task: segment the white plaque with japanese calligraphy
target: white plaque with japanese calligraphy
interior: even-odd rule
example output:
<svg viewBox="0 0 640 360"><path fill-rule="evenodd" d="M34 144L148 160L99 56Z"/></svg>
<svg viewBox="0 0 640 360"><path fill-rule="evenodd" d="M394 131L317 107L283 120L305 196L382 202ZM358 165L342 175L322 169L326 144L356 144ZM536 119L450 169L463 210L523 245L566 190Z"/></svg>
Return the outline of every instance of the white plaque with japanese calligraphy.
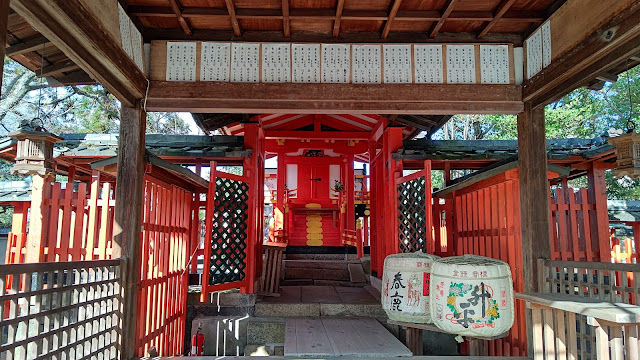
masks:
<svg viewBox="0 0 640 360"><path fill-rule="evenodd" d="M412 76L411 45L383 45L384 71L384 83L412 83Z"/></svg>
<svg viewBox="0 0 640 360"><path fill-rule="evenodd" d="M119 12L119 26L120 30L121 42L122 47L126 54L130 56L132 55L131 30L130 19L125 11L120 4L118 4Z"/></svg>
<svg viewBox="0 0 640 360"><path fill-rule="evenodd" d="M228 82L229 80L230 64L230 55L231 43L202 42L200 72L201 81L209 81Z"/></svg>
<svg viewBox="0 0 640 360"><path fill-rule="evenodd" d="M447 83L456 84L472 84L476 83L475 47L472 45L447 45L446 48L447 74Z"/></svg>
<svg viewBox="0 0 640 360"><path fill-rule="evenodd" d="M131 47L132 45L132 57L139 69L144 71L143 46L143 42L141 33L133 23L134 22L130 21Z"/></svg>
<svg viewBox="0 0 640 360"><path fill-rule="evenodd" d="M350 79L350 45L344 44L322 44L321 73L321 81L324 83L348 83Z"/></svg>
<svg viewBox="0 0 640 360"><path fill-rule="evenodd" d="M320 83L320 44L292 44L292 78L294 83Z"/></svg>
<svg viewBox="0 0 640 360"><path fill-rule="evenodd" d="M443 58L442 45L414 45L414 65L415 83L444 83L443 68Z"/></svg>
<svg viewBox="0 0 640 360"><path fill-rule="evenodd" d="M232 50L231 75L231 82L259 82L260 78L260 44L254 43L232 43Z"/></svg>
<svg viewBox="0 0 640 360"><path fill-rule="evenodd" d="M486 84L510 84L509 52L509 48L508 45L481 45L480 48L481 83Z"/></svg>
<svg viewBox="0 0 640 360"><path fill-rule="evenodd" d="M273 44L262 44L262 82L274 82L276 83L291 82L291 48L290 44Z"/></svg>
<svg viewBox="0 0 640 360"><path fill-rule="evenodd" d="M526 48L527 77L528 79L532 77L541 71L543 67L542 32L538 30L525 42Z"/></svg>
<svg viewBox="0 0 640 360"><path fill-rule="evenodd" d="M196 81L196 42L167 42L166 81Z"/></svg>
<svg viewBox="0 0 640 360"><path fill-rule="evenodd" d="M541 27L542 35L542 44L543 64L543 68L546 68L551 63L552 57L551 33L550 20L548 21Z"/></svg>
<svg viewBox="0 0 640 360"><path fill-rule="evenodd" d="M381 83L381 73L382 69L381 64L381 45L352 45L352 61L351 65L352 73L352 83L371 84L377 84Z"/></svg>

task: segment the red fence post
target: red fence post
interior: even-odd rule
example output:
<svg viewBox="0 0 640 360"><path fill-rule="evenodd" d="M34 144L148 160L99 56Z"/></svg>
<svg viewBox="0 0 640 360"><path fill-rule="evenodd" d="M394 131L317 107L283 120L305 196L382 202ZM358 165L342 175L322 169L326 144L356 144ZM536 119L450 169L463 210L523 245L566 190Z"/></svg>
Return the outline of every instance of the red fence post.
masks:
<svg viewBox="0 0 640 360"><path fill-rule="evenodd" d="M587 172L589 191L589 202L595 205L595 209L597 222L595 230L596 232L597 247L600 255L599 260L602 262L610 262L610 252L611 248L609 240L609 228L605 176L605 164L601 161L591 162L591 166ZM594 245L588 244L592 249Z"/></svg>

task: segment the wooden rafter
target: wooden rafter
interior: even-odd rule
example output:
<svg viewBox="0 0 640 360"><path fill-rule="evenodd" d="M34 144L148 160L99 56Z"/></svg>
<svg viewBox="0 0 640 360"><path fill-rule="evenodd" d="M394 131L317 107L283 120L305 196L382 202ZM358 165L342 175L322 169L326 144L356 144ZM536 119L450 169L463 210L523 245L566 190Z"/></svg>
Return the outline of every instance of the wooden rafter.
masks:
<svg viewBox="0 0 640 360"><path fill-rule="evenodd" d="M192 31L186 19L183 17L182 12L181 6L178 2L178 0L169 0L170 5L182 28L187 35L192 35Z"/></svg>
<svg viewBox="0 0 640 360"><path fill-rule="evenodd" d="M289 0L282 0L282 6L283 28L284 36L286 37L290 37L291 33L290 32L290 28L289 7Z"/></svg>
<svg viewBox="0 0 640 360"><path fill-rule="evenodd" d="M396 16L398 12L400 6L402 2L402 0L395 0L390 11L386 22L382 32L381 37L382 39L386 39L390 31L392 23Z"/></svg>
<svg viewBox="0 0 640 360"><path fill-rule="evenodd" d="M46 66L40 69L34 70L34 71L38 77L47 77L54 74L59 74L61 73L75 71L81 68L72 61L63 61L65 62L57 63L52 65Z"/></svg>
<svg viewBox="0 0 640 360"><path fill-rule="evenodd" d="M498 6L493 18L484 28L478 35L478 39L484 37L491 29L502 17L517 0L503 0Z"/></svg>
<svg viewBox="0 0 640 360"><path fill-rule="evenodd" d="M32 39L13 45L9 46L6 50L6 56L10 57L13 56L20 55L34 51L41 50L42 46L51 43L43 36L39 36L39 37Z"/></svg>
<svg viewBox="0 0 640 360"><path fill-rule="evenodd" d="M338 0L335 13L335 17L333 31L333 38L338 37L340 30L340 24L342 16L344 5L344 0Z"/></svg>
<svg viewBox="0 0 640 360"><path fill-rule="evenodd" d="M234 6L233 0L225 0L227 8L227 10L231 20L231 22L235 36L240 36L242 35L242 31L238 21L238 19L236 15L235 4Z"/></svg>
<svg viewBox="0 0 640 360"><path fill-rule="evenodd" d="M229 18L229 13L227 9L217 8L208 8L186 7L182 9L182 14L185 19L218 20L225 20ZM439 11L421 10L397 10L394 20L409 22L424 22L429 21L436 22L440 20L442 15ZM266 20L283 20L284 16L282 12L275 9L242 8L236 10L236 18L241 19ZM336 10L330 9L289 9L289 19L304 20L335 20ZM341 20L366 21L388 21L390 12L384 11L358 10L344 10L341 15ZM545 11L531 11L509 10L502 16L501 21L516 21L526 23L540 23L547 18ZM175 15L170 7L152 6L129 6L128 14L138 17L149 17L174 18ZM450 21L481 21L488 22L493 20L493 14L488 11L452 11L446 19Z"/></svg>
<svg viewBox="0 0 640 360"><path fill-rule="evenodd" d="M435 38L441 28L453 10L458 0L449 0L449 1L445 9L437 23L434 26L430 34L430 38Z"/></svg>

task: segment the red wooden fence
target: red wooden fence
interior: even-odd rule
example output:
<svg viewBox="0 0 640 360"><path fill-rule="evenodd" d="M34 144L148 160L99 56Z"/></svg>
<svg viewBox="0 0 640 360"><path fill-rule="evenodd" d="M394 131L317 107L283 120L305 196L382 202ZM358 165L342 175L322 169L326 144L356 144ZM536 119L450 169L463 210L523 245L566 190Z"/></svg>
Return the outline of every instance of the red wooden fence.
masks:
<svg viewBox="0 0 640 360"><path fill-rule="evenodd" d="M157 179L147 176L145 180L145 187L143 209L143 232L141 238L141 257L138 302L136 348L137 356L146 356L150 347L155 347L160 356L170 356L182 354L184 349L184 337L188 280L187 264L189 253L190 239L192 235L192 208L193 194L176 186L168 184Z"/></svg>
<svg viewBox="0 0 640 360"><path fill-rule="evenodd" d="M470 188L460 190L455 193L454 203L455 211L455 255L473 254L502 260L510 265L514 284L514 291L518 292L524 289L522 280L523 276L521 249L519 185L517 172L510 171L503 181L498 182L488 179L483 182L475 184ZM526 356L526 331L525 308L523 302L515 302L515 324L506 338L488 342L487 346L488 356Z"/></svg>
<svg viewBox="0 0 640 360"><path fill-rule="evenodd" d="M608 215L604 206L604 214L599 214L602 210L597 209L594 201L589 200L594 197L589 195L590 189L583 188L577 189L562 187L558 187L551 191L550 206L550 220L552 259L557 260L584 261L599 261L610 262L609 253L611 246L608 233L602 233L598 222L603 220L607 223L606 227L608 231ZM607 249L604 259L601 255L601 249Z"/></svg>
<svg viewBox="0 0 640 360"><path fill-rule="evenodd" d="M115 200L115 185L104 180L97 171L93 174L91 183L77 183L77 188L70 182L63 190L61 182L45 183L42 228L46 230L43 237L40 252L40 259L44 262L74 261L104 259L110 259L112 243ZM11 233L7 244L6 263L23 263L26 241L26 237L24 233L17 234Z"/></svg>

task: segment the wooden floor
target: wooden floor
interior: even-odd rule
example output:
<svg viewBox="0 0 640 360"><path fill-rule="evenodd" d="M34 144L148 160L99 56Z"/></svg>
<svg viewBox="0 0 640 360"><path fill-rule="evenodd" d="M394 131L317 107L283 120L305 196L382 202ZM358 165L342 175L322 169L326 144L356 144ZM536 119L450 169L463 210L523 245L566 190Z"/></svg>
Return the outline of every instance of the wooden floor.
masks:
<svg viewBox="0 0 640 360"><path fill-rule="evenodd" d="M413 354L381 324L373 318L341 318L319 317L305 317L303 318L287 318L285 324L285 340L284 353L286 358L314 358L337 357L373 357L378 358L401 357L409 357Z"/></svg>

